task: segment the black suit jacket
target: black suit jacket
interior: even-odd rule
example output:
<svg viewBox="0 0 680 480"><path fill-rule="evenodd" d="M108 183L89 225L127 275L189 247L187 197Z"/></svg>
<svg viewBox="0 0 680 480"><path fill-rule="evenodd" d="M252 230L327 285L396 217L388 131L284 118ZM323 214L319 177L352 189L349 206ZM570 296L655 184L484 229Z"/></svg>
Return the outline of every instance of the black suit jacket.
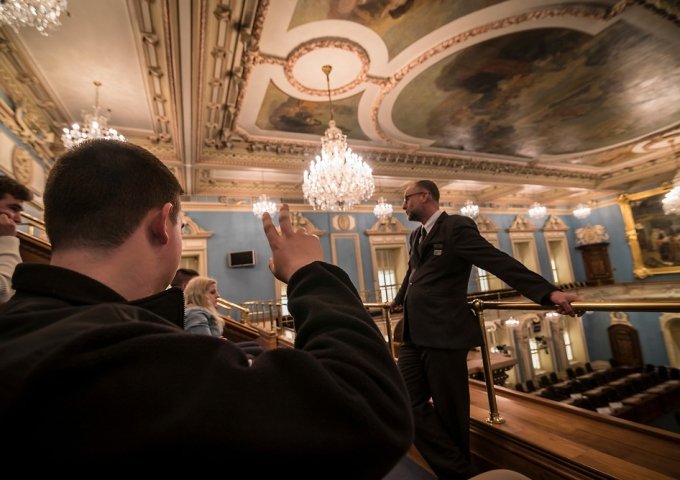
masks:
<svg viewBox="0 0 680 480"><path fill-rule="evenodd" d="M549 302L549 294L558 289L541 276L531 271L518 261L495 247L482 237L474 221L467 217L459 215L449 215L443 212L419 247L416 244L419 228L410 234L411 253L408 270L395 300L396 304L403 304L405 308L404 321L404 339L424 347L460 349L481 345L483 338L478 321L467 303L467 288L472 266L477 266L493 274L531 300L537 303Z"/></svg>

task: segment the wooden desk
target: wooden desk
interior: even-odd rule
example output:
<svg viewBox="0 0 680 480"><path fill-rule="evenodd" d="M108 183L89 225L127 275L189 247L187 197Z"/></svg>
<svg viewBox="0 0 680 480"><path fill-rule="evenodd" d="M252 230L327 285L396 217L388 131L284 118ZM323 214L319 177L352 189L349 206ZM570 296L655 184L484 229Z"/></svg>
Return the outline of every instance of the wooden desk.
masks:
<svg viewBox="0 0 680 480"><path fill-rule="evenodd" d="M518 362L515 358L496 352L490 352L490 360L493 377L493 383L496 385L504 385L508 376L505 372L514 366ZM484 371L482 355L480 351L472 350L468 352L467 363L469 376L480 380L484 380Z"/></svg>
<svg viewBox="0 0 680 480"><path fill-rule="evenodd" d="M514 366L518 362L515 358L496 352L491 352L490 357L491 367L492 371L501 369L506 370ZM483 360L480 351L473 350L468 352L467 360L468 370L468 374L479 373L484 373Z"/></svg>

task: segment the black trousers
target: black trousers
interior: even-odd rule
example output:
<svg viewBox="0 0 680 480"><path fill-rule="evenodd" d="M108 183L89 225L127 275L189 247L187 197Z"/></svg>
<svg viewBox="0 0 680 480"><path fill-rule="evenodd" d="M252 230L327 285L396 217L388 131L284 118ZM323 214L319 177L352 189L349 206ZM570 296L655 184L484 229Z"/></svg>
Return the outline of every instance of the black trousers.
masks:
<svg viewBox="0 0 680 480"><path fill-rule="evenodd" d="M408 342L400 346L398 362L399 367L408 389L415 422L415 446L441 480L456 479L467 479L478 473L470 462L469 419L470 398L469 393L467 363L467 349L456 350L421 347Z"/></svg>

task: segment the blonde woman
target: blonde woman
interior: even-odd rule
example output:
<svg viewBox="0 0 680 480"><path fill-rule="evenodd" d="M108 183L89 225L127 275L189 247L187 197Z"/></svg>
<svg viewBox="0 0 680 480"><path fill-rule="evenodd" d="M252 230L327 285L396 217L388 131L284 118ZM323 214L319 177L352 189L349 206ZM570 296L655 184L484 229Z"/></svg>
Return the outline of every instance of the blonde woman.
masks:
<svg viewBox="0 0 680 480"><path fill-rule="evenodd" d="M217 310L217 301L220 296L217 287L217 281L213 278L202 276L198 276L191 279L187 284L184 290L185 302L184 329L192 334L209 335L221 338L225 321L219 314Z"/></svg>
<svg viewBox="0 0 680 480"><path fill-rule="evenodd" d="M220 297L215 279L203 276L198 276L191 279L187 284L184 290L185 302L184 328L188 333L225 338L223 332L225 321L217 311L217 301ZM244 352L252 357L259 355L264 349L255 341L235 342Z"/></svg>

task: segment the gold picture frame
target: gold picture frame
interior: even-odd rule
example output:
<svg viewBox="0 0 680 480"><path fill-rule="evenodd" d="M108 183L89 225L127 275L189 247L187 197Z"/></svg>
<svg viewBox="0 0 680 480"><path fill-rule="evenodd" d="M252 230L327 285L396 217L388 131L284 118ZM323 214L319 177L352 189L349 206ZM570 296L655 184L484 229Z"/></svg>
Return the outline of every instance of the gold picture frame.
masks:
<svg viewBox="0 0 680 480"><path fill-rule="evenodd" d="M633 194L623 194L618 197L618 202L621 209L626 231L626 237L630 247L633 259L633 274L638 278L645 278L649 276L680 273L680 215L665 215L662 206L662 200L671 187L665 186L654 189Z"/></svg>

